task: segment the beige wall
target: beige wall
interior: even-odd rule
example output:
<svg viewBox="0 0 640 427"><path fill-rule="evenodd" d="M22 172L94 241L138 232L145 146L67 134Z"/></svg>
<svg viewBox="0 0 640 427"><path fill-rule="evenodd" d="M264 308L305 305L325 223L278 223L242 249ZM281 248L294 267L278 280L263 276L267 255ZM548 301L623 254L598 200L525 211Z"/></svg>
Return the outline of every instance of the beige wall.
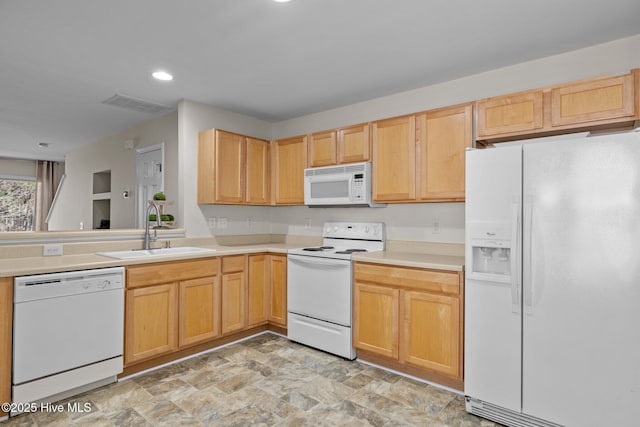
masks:
<svg viewBox="0 0 640 427"><path fill-rule="evenodd" d="M320 235L322 222L333 220L383 221L387 224L388 238L398 240L411 240L454 243L464 243L464 203L410 204L389 205L385 208L349 208L265 207L198 206L195 202L196 180L196 157L197 131L215 127L259 137L268 137L269 129L272 140L281 138L471 101L482 98L543 86L607 74L613 75L626 73L633 68L640 67L640 35L633 37L487 72L422 88L272 124L268 124L211 107L187 101L183 102L179 111L182 178L181 188L185 206L185 226L189 236L233 234L258 234L263 232ZM206 220L208 218L227 218L228 229L208 229Z"/></svg>
<svg viewBox="0 0 640 427"><path fill-rule="evenodd" d="M111 169L111 228L135 228L136 188L136 149L154 145L164 142L165 152L164 178L165 182L165 192L169 198L178 198L178 113L173 113L101 139L66 153L66 178L49 221L49 230L78 230L82 222L86 230L92 227L92 179L93 173ZM126 140L134 140L135 146L132 150L125 147ZM127 199L123 199L122 192L128 189L132 195ZM176 218L180 224L180 219L176 214Z"/></svg>

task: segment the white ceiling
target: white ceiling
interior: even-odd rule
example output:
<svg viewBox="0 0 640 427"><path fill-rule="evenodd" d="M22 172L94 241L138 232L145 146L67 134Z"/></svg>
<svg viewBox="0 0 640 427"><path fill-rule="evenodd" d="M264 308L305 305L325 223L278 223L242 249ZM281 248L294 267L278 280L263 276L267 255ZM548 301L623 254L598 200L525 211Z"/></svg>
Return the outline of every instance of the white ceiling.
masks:
<svg viewBox="0 0 640 427"><path fill-rule="evenodd" d="M154 118L150 115L100 104L117 92L175 107L181 98L191 99L273 122L316 112L617 39L640 33L640 0L585 1L581 0L295 0L284 5L268 0L103 0L0 0L0 157L60 158L66 150ZM160 67L174 74L174 82L154 81L149 74ZM39 141L52 144L48 149L37 149Z"/></svg>

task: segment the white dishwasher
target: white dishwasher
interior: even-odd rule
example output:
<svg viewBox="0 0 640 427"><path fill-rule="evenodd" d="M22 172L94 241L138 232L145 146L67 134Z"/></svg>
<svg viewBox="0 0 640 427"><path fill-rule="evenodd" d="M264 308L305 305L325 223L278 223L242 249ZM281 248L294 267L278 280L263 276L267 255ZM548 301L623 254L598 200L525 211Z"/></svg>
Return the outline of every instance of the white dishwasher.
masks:
<svg viewBox="0 0 640 427"><path fill-rule="evenodd" d="M13 403L53 402L115 381L123 368L124 288L124 267L99 269L16 277L14 284L13 356L12 399Z"/></svg>

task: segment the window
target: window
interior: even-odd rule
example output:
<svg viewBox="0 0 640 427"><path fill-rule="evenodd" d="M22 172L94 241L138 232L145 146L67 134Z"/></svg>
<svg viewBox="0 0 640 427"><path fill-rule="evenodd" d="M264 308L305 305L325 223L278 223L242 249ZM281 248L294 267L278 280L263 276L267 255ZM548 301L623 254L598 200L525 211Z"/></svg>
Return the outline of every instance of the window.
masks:
<svg viewBox="0 0 640 427"><path fill-rule="evenodd" d="M12 178L0 177L0 231L33 231L33 226L36 194L36 182L34 179L22 178Z"/></svg>

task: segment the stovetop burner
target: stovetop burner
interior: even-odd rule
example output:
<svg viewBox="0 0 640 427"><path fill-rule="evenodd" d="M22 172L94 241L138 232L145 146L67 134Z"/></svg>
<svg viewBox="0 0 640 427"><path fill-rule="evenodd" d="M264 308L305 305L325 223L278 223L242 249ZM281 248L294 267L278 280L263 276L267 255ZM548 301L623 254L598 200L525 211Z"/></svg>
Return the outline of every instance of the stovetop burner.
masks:
<svg viewBox="0 0 640 427"><path fill-rule="evenodd" d="M367 252L367 250L365 249L345 249L347 250L337 251L334 253L339 254L348 254L360 252Z"/></svg>

